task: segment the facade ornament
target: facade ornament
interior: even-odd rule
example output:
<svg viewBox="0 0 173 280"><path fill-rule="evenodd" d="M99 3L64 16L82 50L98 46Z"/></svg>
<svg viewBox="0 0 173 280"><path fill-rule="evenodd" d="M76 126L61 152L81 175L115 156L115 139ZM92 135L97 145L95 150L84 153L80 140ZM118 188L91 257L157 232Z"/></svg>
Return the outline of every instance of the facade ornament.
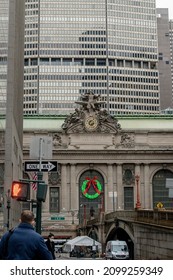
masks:
<svg viewBox="0 0 173 280"><path fill-rule="evenodd" d="M86 93L82 96L80 101L76 101L75 103L80 105L81 107L80 108L76 108L74 113L70 114L66 119L62 126L63 131L68 134L69 133L89 133L93 132L110 133L117 134L121 129L120 125L117 120L108 113L107 110L103 109L100 108L101 104L105 103L104 101L100 101L100 95L95 95L94 93L90 92Z"/></svg>
<svg viewBox="0 0 173 280"><path fill-rule="evenodd" d="M62 146L62 140L60 135L56 133L57 134L53 134L53 145L54 147L61 146Z"/></svg>
<svg viewBox="0 0 173 280"><path fill-rule="evenodd" d="M48 183L52 185L58 185L56 184L61 183L61 172L59 168L58 172L49 172L48 177Z"/></svg>
<svg viewBox="0 0 173 280"><path fill-rule="evenodd" d="M121 136L121 141L120 143L123 147L128 148L133 148L135 146L134 135L130 135L127 133L123 133Z"/></svg>

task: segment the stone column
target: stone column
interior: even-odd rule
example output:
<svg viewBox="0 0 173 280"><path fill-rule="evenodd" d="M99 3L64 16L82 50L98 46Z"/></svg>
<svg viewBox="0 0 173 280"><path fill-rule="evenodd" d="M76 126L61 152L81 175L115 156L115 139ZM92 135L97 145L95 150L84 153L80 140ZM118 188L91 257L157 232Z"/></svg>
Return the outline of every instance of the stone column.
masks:
<svg viewBox="0 0 173 280"><path fill-rule="evenodd" d="M69 209L69 198L70 194L69 191L67 187L67 165L65 164L60 165L62 166L61 169L62 167L61 174L61 210L68 211Z"/></svg>
<svg viewBox="0 0 173 280"><path fill-rule="evenodd" d="M71 193L70 198L70 207L71 209L69 210L77 210L78 208L78 197L79 195L78 186L76 186L76 168L75 164L72 164L70 170L70 195Z"/></svg>
<svg viewBox="0 0 173 280"><path fill-rule="evenodd" d="M124 191L122 179L122 164L118 164L117 167L117 177L116 175L117 181L117 210L123 210L124 208Z"/></svg>
<svg viewBox="0 0 173 280"><path fill-rule="evenodd" d="M150 175L149 170L150 172L149 164L145 164L144 167L144 199L145 197L144 202L144 208L149 209L151 208L151 191L152 191L150 187Z"/></svg>
<svg viewBox="0 0 173 280"><path fill-rule="evenodd" d="M110 195L111 192L113 195L113 169L111 164L108 164L108 168L107 175L108 176L107 181L108 185L107 190L108 190L107 193L107 207L105 207L105 211L113 211L114 207L113 206L113 197L108 196ZM115 203L114 204L115 206Z"/></svg>

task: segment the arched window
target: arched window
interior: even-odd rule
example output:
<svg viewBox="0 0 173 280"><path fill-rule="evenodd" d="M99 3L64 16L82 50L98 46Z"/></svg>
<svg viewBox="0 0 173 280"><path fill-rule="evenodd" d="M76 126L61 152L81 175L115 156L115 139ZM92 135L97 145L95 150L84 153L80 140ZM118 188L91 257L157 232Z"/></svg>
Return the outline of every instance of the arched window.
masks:
<svg viewBox="0 0 173 280"><path fill-rule="evenodd" d="M164 208L168 209L173 208L173 202L172 198L169 197L169 190L170 189L166 188L166 178L173 178L173 174L171 171L164 169L166 170L161 170L156 173L153 177L153 183L152 181L153 189L153 208L155 208L158 202L162 202Z"/></svg>
<svg viewBox="0 0 173 280"><path fill-rule="evenodd" d="M98 216L99 212L104 209L104 181L103 177L98 171L94 170L87 170L87 171L83 173L80 177L79 182L79 223L83 223L87 220L95 217Z"/></svg>

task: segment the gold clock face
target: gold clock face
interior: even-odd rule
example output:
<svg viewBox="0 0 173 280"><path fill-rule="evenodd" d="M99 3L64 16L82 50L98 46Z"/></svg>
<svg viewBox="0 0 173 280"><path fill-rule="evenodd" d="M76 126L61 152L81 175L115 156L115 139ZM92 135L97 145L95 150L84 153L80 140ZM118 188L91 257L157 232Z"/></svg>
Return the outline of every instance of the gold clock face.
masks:
<svg viewBox="0 0 173 280"><path fill-rule="evenodd" d="M86 118L85 123L85 128L90 131L94 131L98 126L98 122L97 118L93 116L90 116Z"/></svg>

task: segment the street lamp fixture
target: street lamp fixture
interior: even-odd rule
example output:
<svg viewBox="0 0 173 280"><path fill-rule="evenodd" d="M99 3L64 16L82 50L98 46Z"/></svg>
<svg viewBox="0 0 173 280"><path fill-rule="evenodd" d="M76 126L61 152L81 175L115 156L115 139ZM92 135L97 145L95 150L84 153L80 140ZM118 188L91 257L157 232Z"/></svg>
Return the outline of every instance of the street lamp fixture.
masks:
<svg viewBox="0 0 173 280"><path fill-rule="evenodd" d="M142 208L141 207L140 197L139 190L139 183L140 177L141 176L137 175L135 177L137 189L137 194L136 209Z"/></svg>

